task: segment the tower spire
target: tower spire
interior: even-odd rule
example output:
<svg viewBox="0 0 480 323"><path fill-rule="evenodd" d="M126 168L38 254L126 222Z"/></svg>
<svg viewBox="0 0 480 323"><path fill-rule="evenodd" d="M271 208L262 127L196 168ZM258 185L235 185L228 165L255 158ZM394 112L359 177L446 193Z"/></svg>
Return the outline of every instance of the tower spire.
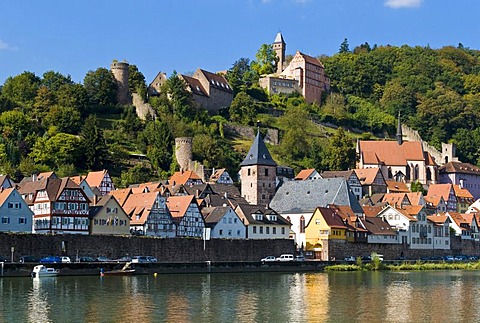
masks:
<svg viewBox="0 0 480 323"><path fill-rule="evenodd" d="M403 143L403 135L402 131L400 115L401 115L399 110L398 115L398 116L397 134L396 135L397 139L397 143L400 145L404 144Z"/></svg>

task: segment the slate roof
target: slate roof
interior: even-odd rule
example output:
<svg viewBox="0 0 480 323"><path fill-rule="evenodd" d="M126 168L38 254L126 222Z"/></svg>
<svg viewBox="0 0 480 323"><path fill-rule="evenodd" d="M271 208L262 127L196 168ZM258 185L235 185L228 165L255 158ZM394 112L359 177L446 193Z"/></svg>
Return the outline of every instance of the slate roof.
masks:
<svg viewBox="0 0 480 323"><path fill-rule="evenodd" d="M233 93L233 91L231 87L225 77L222 75L217 74L213 73L200 69L196 70L203 74L208 81L209 82L209 86L226 92Z"/></svg>
<svg viewBox="0 0 480 323"><path fill-rule="evenodd" d="M192 93L203 96L207 96L208 98L207 90L206 92L201 83L198 79L189 76L183 75L180 76L185 80L185 81L190 88L192 92Z"/></svg>
<svg viewBox="0 0 480 323"><path fill-rule="evenodd" d="M469 163L456 162L454 161L455 162L450 162L444 165L439 168L439 172L440 174L445 173L455 173L470 174L480 176L480 168L476 166Z"/></svg>
<svg viewBox="0 0 480 323"><path fill-rule="evenodd" d="M352 175L353 174L358 178L354 170L348 170L346 171L324 171L319 175L323 178L335 178L340 177L346 179L348 182L348 180Z"/></svg>
<svg viewBox="0 0 480 323"><path fill-rule="evenodd" d="M256 205L245 203L236 205L235 211L239 217L244 223L249 225L254 224L269 224L288 225L292 224L284 218L274 210L261 205ZM262 220L257 220L251 215L259 212L264 215ZM270 221L267 216L271 214L276 215L278 221Z"/></svg>
<svg viewBox="0 0 480 323"><path fill-rule="evenodd" d="M325 207L329 204L342 205L349 205L355 213L362 213L362 209L355 196L351 191L345 178L330 178L328 179L319 179L304 181L289 181L280 186L277 191L270 204L273 209L282 214L289 213L306 213L313 212L318 207Z"/></svg>
<svg viewBox="0 0 480 323"><path fill-rule="evenodd" d="M375 235L396 235L396 231L385 221L382 218L378 217L366 217L360 219L361 222L369 232Z"/></svg>
<svg viewBox="0 0 480 323"><path fill-rule="evenodd" d="M246 166L259 165L273 166L277 166L276 162L272 158L263 140L259 131L258 131L253 143L248 153L243 161L240 165L240 167Z"/></svg>
<svg viewBox="0 0 480 323"><path fill-rule="evenodd" d="M202 214L204 217L206 225L213 226L218 223L229 210L232 209L230 206L217 206L219 207L207 208L202 209Z"/></svg>
<svg viewBox="0 0 480 323"><path fill-rule="evenodd" d="M274 43L281 43L285 44L285 40L284 42L283 36L281 32L278 32L275 38Z"/></svg>

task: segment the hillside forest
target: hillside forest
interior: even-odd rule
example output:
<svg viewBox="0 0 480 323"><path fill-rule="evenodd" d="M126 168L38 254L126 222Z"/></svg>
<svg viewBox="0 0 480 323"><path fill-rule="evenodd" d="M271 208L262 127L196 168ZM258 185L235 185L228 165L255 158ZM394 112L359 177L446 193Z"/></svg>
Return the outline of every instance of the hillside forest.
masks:
<svg viewBox="0 0 480 323"><path fill-rule="evenodd" d="M147 84L144 76L133 63L129 67L129 91L139 93L154 108L157 117L142 121L137 117L134 106L116 104L116 81L108 69L101 67L87 72L81 84L72 81L71 76L48 70L40 76L28 71L7 78L0 90L0 173L9 175L17 181L34 173L53 170L60 176L71 176L93 170L107 169L118 187L152 180L165 179L178 168L174 156L174 137L193 136L193 158L209 168L226 168L234 178L252 140L231 136L224 129L230 123L261 128L277 128L280 132L280 144L268 147L278 164L292 167L297 171L303 168L315 168L319 170L344 170L355 166L355 143L357 139L394 138L398 113L403 122L420 133L421 137L439 149L441 142L455 142L460 160L480 166L480 52L460 45L440 48L360 44L351 50L346 38L333 56L318 55L331 82L331 91L324 96L321 104L307 104L299 94L285 95L270 95L257 85L260 75L275 71L276 57L270 45L262 44L254 60L239 57L225 74L235 94L232 105L213 117L195 103L183 82L174 71L162 87L160 96L147 97Z"/></svg>

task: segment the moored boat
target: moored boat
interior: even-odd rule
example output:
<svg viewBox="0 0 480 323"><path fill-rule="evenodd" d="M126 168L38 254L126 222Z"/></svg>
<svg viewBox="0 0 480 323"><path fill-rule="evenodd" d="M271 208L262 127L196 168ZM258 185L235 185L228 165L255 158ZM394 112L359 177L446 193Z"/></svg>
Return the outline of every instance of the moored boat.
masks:
<svg viewBox="0 0 480 323"><path fill-rule="evenodd" d="M103 268L100 271L100 275L103 276L125 276L134 274L135 270L130 268L131 262L127 262L121 269L115 270L104 271Z"/></svg>
<svg viewBox="0 0 480 323"><path fill-rule="evenodd" d="M38 265L33 268L31 275L33 278L48 277L53 277L57 276L60 271L57 269L45 267L44 265Z"/></svg>

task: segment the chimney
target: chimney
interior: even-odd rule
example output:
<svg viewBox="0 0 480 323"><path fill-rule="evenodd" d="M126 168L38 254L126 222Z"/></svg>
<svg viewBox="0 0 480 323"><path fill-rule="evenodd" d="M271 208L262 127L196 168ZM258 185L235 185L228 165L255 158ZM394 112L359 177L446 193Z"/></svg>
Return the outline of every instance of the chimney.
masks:
<svg viewBox="0 0 480 323"><path fill-rule="evenodd" d="M37 174L32 174L32 182L38 181L37 180Z"/></svg>

